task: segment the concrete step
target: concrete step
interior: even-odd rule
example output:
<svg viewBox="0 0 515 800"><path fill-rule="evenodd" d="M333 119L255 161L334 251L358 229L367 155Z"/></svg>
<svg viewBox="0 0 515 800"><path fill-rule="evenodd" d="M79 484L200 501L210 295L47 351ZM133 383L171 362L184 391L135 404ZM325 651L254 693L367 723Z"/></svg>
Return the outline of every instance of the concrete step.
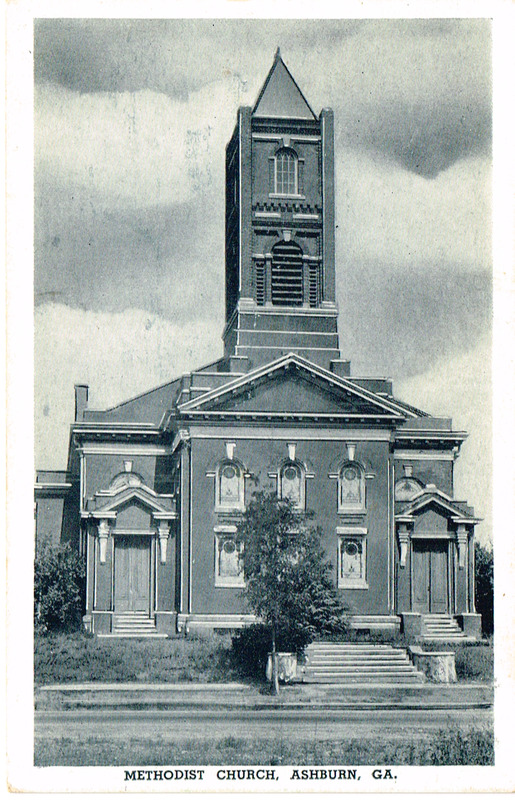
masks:
<svg viewBox="0 0 515 800"><path fill-rule="evenodd" d="M303 669L303 681L307 683L335 683L340 682L353 684L374 682L391 684L424 682L425 678L412 664L406 651L386 644L371 645L363 644L312 643L306 650L306 663Z"/></svg>
<svg viewBox="0 0 515 800"><path fill-rule="evenodd" d="M132 631L129 633L97 633L97 638L100 639L168 639L166 633L159 633L154 629L153 631L137 632Z"/></svg>
<svg viewBox="0 0 515 800"><path fill-rule="evenodd" d="M383 666L373 665L349 665L345 664L324 666L317 665L312 667L309 663L304 666L305 671L314 674L322 674L339 671L351 674L363 674L374 673L389 674L396 673L400 674L405 673L412 673L415 669L412 663L407 663L400 665Z"/></svg>
<svg viewBox="0 0 515 800"><path fill-rule="evenodd" d="M317 659L306 658L306 665L315 669L325 669L342 666L358 668L363 667L375 667L375 669L394 669L397 667L411 666L411 662L407 656L406 658L396 658L395 660L387 661L372 659L367 660L355 658L339 659L333 658L326 661L321 661Z"/></svg>
<svg viewBox="0 0 515 800"><path fill-rule="evenodd" d="M382 673L374 673L367 676L362 674L352 675L343 675L339 673L322 675L305 675L302 681L307 684L319 684L323 683L327 684L334 683L332 684L353 685L351 684L363 685L368 683L373 684L390 684L396 686L401 685L422 684L425 680L420 674L392 675L385 675Z"/></svg>

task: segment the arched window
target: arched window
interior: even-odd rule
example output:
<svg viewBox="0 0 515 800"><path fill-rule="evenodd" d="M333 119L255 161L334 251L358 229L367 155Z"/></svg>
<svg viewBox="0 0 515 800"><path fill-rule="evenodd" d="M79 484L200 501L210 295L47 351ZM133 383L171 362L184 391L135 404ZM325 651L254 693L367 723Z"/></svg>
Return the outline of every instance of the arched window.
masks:
<svg viewBox="0 0 515 800"><path fill-rule="evenodd" d="M341 468L338 477L338 505L340 511L358 511L365 509L365 489L364 472L362 467L354 461L350 461L345 463Z"/></svg>
<svg viewBox="0 0 515 800"><path fill-rule="evenodd" d="M299 245L291 241L281 241L272 248L271 283L272 304L282 306L298 306L303 304L303 266L302 251Z"/></svg>
<svg viewBox="0 0 515 800"><path fill-rule="evenodd" d="M283 499L289 499L294 509L302 510L305 506L305 477L303 468L296 462L288 461L281 468L279 474L279 496Z"/></svg>
<svg viewBox="0 0 515 800"><path fill-rule="evenodd" d="M238 462L232 460L228 460L219 465L217 474L216 507L222 509L243 510L244 506L244 475L242 467Z"/></svg>
<svg viewBox="0 0 515 800"><path fill-rule="evenodd" d="M290 148L280 148L275 155L275 170L274 193L282 195L298 195L298 158L294 150Z"/></svg>
<svg viewBox="0 0 515 800"><path fill-rule="evenodd" d="M410 500L421 491L422 487L418 481L410 477L404 477L395 483L395 501L406 501Z"/></svg>

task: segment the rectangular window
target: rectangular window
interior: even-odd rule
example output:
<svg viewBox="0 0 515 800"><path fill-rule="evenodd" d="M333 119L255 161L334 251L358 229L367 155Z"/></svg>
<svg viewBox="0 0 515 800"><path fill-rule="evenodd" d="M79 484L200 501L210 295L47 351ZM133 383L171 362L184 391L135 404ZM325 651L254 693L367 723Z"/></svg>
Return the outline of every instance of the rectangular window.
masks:
<svg viewBox="0 0 515 800"><path fill-rule="evenodd" d="M236 542L236 527L233 525L226 525L215 527L215 587L235 588L245 586L244 577L242 551L242 544Z"/></svg>
<svg viewBox="0 0 515 800"><path fill-rule="evenodd" d="M366 528L350 527L337 527L338 543L338 588L348 588L367 589L366 572L367 567L366 560L367 539L366 538L367 532Z"/></svg>

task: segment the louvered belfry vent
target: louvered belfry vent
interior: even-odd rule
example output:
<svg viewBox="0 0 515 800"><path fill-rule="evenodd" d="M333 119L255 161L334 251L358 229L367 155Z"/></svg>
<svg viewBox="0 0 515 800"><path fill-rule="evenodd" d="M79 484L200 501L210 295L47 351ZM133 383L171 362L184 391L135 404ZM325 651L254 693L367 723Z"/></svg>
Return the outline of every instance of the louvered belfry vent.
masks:
<svg viewBox="0 0 515 800"><path fill-rule="evenodd" d="M299 306L303 304L303 265L301 248L295 242L280 242L273 247L272 252L271 288L272 292L272 304L280 306Z"/></svg>

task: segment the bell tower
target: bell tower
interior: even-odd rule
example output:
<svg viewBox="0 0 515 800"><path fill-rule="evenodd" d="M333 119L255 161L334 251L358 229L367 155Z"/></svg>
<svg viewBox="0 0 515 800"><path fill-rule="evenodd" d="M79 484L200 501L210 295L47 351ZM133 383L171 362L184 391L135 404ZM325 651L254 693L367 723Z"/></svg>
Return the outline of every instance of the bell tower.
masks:
<svg viewBox="0 0 515 800"><path fill-rule="evenodd" d="M240 363L244 370L262 365L292 351L319 365L342 374L348 374L348 363L340 361L335 293L334 130L332 109L323 109L317 118L281 57L279 49L254 107L240 107L234 132L226 148L226 324L224 332L225 357Z"/></svg>

